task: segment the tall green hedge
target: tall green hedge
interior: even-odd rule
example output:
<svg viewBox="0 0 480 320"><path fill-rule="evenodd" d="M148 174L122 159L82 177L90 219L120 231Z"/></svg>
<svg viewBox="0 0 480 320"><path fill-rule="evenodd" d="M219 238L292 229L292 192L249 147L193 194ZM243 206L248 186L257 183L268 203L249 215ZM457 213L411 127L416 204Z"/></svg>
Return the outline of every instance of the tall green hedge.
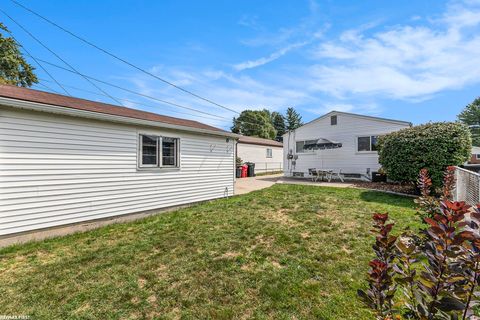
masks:
<svg viewBox="0 0 480 320"><path fill-rule="evenodd" d="M450 165L461 165L470 158L472 140L469 130L465 125L455 122L440 122L436 123L429 123L400 130L380 137L379 140L379 161L387 175L392 180L404 182L416 182L420 169L424 168L428 168L434 186L438 187L442 185L443 173L446 167Z"/></svg>

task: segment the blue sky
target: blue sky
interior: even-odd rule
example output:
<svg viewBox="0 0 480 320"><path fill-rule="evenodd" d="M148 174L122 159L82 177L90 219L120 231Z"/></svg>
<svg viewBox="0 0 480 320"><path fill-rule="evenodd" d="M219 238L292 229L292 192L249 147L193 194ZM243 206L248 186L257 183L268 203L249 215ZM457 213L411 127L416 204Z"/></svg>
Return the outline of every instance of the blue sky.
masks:
<svg viewBox="0 0 480 320"><path fill-rule="evenodd" d="M264 1L247 0L243 1L86 1L21 1L32 9L93 42L142 67L185 88L236 110L267 108L282 112L290 105L298 109L306 122L333 109L410 121L416 124L432 121L453 121L461 109L480 94L480 0L434 1L322 1L318 0ZM81 72L151 96L175 102L214 114L223 119L191 116L191 111L174 108L106 86L101 85L109 94L129 101L121 101L127 106L179 117L189 118L228 129L234 113L216 107L183 93L141 73L83 44L5 0L2 8ZM61 65L60 61L39 45L5 16L1 15L0 20L8 26L16 37L34 56ZM95 92L95 88L82 78L46 65L49 71L63 84ZM110 102L109 98L67 87L71 94L89 99ZM37 71L43 83L56 90L61 91L42 70ZM148 106L135 104L130 101L139 102Z"/></svg>

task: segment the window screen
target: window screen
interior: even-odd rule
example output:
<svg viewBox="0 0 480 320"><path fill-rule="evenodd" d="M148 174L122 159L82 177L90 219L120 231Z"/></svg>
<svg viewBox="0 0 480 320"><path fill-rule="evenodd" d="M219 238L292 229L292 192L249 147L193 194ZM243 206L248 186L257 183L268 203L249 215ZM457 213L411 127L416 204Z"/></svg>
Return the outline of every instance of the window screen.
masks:
<svg viewBox="0 0 480 320"><path fill-rule="evenodd" d="M141 160L142 160L141 164L145 166L156 166L158 163L158 156L157 158L158 150L157 152L158 147L157 140L158 142L158 137L154 136L142 135L141 138Z"/></svg>
<svg viewBox="0 0 480 320"><path fill-rule="evenodd" d="M357 145L358 149L356 149L360 152L363 151L371 151L370 140L370 136L366 136L368 137L358 137L358 140Z"/></svg>
<svg viewBox="0 0 480 320"><path fill-rule="evenodd" d="M174 138L164 137L162 139L162 165L165 166L176 166L177 158L177 139Z"/></svg>
<svg viewBox="0 0 480 320"><path fill-rule="evenodd" d="M178 167L179 161L179 139L177 138L155 136L153 135L140 135L140 146L139 151L140 167Z"/></svg>
<svg viewBox="0 0 480 320"><path fill-rule="evenodd" d="M305 142L303 141L297 141L296 144L296 153L303 153L304 151L303 147L304 147Z"/></svg>
<svg viewBox="0 0 480 320"><path fill-rule="evenodd" d="M337 115L333 115L332 117L331 115L331 125L337 125Z"/></svg>
<svg viewBox="0 0 480 320"><path fill-rule="evenodd" d="M371 136L371 151L378 151L378 137L376 136Z"/></svg>
<svg viewBox="0 0 480 320"><path fill-rule="evenodd" d="M271 148L267 148L266 151L266 157L268 158L272 158L272 150Z"/></svg>

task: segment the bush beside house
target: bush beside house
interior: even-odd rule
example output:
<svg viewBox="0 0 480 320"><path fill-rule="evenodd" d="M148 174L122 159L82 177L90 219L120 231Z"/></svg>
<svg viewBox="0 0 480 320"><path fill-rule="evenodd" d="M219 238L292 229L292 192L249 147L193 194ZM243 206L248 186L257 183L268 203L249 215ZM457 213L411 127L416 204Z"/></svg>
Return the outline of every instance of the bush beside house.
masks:
<svg viewBox="0 0 480 320"><path fill-rule="evenodd" d="M460 165L467 161L470 156L472 140L469 130L465 125L459 123L449 122L441 122L437 123L429 123L404 129L399 131L390 133L379 138L379 161L388 176L392 180L402 182L416 182L420 169L427 168L431 176L432 182L435 187L441 186L444 171L447 166L454 165Z"/></svg>

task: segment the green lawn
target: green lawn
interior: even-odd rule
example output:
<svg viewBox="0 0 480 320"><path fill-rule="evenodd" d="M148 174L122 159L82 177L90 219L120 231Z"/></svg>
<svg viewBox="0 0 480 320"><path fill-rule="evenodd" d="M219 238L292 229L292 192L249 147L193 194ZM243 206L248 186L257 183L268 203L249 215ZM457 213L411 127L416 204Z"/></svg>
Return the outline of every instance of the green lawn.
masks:
<svg viewBox="0 0 480 320"><path fill-rule="evenodd" d="M260 319L373 319L371 315L356 298L356 289L365 285L364 278L371 253L372 238L369 232L372 212L390 212L392 218L403 227L419 228L413 201L409 198L356 189L344 189L291 185L276 185L271 188L232 198L218 200L131 223L113 225L88 232L40 242L0 249L0 315L31 315L33 319L109 319L126 318L191 319L196 318L207 319L253 318Z"/></svg>

